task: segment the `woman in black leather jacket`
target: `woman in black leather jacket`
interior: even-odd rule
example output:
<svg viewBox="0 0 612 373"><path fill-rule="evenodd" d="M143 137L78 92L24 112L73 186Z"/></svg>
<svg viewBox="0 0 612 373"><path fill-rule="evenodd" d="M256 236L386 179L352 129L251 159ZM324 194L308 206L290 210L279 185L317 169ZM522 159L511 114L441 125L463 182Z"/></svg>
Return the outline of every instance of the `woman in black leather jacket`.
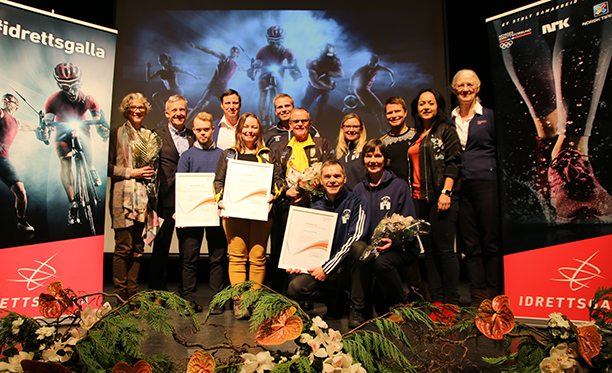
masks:
<svg viewBox="0 0 612 373"><path fill-rule="evenodd" d="M411 103L412 114L417 131L416 141L409 149L411 184L414 202L418 218L431 222L431 234L424 240L427 276L433 303L459 305L458 285L459 279L459 264L454 245L458 212L458 194L461 166L461 148L455 128L449 122L445 112L446 104L441 94L433 89L423 89Z"/></svg>

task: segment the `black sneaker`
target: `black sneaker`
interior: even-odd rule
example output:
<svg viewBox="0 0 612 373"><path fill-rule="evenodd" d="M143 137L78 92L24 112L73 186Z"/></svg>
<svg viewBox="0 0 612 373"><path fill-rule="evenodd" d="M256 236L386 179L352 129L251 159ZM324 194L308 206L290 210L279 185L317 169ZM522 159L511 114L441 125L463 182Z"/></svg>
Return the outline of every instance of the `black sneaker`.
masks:
<svg viewBox="0 0 612 373"><path fill-rule="evenodd" d="M203 306L200 305L194 302L189 302L189 306L194 312L199 313L203 312ZM189 316L190 314L190 313L188 309L185 310L185 315Z"/></svg>
<svg viewBox="0 0 612 373"><path fill-rule="evenodd" d="M352 307L351 306L348 322L349 329L354 329L358 327L367 321L366 317L364 316L363 312L357 310Z"/></svg>
<svg viewBox="0 0 612 373"><path fill-rule="evenodd" d="M68 224L70 225L79 224L80 220L78 216L78 205L76 202L72 202L71 205L68 216Z"/></svg>
<svg viewBox="0 0 612 373"><path fill-rule="evenodd" d="M213 306L209 311L211 315L219 315L224 313L224 307L220 305L216 304L218 305Z"/></svg>

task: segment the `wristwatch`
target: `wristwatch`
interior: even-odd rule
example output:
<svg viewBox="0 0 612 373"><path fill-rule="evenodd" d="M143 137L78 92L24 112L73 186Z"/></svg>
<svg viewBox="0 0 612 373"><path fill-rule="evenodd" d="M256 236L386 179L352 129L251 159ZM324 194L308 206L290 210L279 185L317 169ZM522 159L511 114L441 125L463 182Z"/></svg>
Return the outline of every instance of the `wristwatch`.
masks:
<svg viewBox="0 0 612 373"><path fill-rule="evenodd" d="M441 193L446 195L450 197L451 195L452 197L452 192L451 190L443 189L441 192Z"/></svg>

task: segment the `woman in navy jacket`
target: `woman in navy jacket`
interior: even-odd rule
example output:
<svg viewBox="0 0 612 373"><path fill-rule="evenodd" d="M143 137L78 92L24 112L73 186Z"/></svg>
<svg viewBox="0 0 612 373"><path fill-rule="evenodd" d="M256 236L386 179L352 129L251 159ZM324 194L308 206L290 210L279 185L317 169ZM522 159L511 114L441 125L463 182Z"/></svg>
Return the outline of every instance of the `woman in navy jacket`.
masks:
<svg viewBox="0 0 612 373"><path fill-rule="evenodd" d="M499 211L497 173L495 127L493 111L482 107L477 96L480 89L480 80L473 70L461 70L454 77L452 83L453 92L457 98L460 105L453 110L451 115L456 127L463 151L462 156L463 165L462 180L459 202L458 237L458 246L465 255L466 270L470 284L471 306L476 307L486 298L491 299L501 292L501 252L499 246Z"/></svg>
<svg viewBox="0 0 612 373"><path fill-rule="evenodd" d="M402 179L398 178L392 171L386 169L388 162L386 145L379 139L371 139L363 146L363 162L368 172L368 176L354 187L354 192L365 196L368 201L370 220L370 234L373 234L374 230L382 219L395 213L399 214L405 217L416 216L409 185ZM388 312L389 308L398 304L404 304L408 302L408 297L404 289L400 273L410 264L416 260L419 253L419 247L416 240L413 236L405 240L400 241L383 238L383 243L378 248L379 256L373 261L373 269L379 291L375 292L376 299L375 304L378 315Z"/></svg>

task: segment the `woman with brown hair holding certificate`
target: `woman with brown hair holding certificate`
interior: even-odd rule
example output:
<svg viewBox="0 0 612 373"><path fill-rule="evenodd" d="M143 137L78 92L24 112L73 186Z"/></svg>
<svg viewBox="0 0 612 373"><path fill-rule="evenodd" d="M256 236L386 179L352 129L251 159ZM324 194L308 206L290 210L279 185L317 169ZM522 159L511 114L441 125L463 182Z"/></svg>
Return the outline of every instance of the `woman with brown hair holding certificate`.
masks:
<svg viewBox="0 0 612 373"><path fill-rule="evenodd" d="M266 193L269 213L274 197L279 194L283 181L275 153L265 146L262 139L262 124L254 113L245 113L238 120L236 131L236 141L235 145L223 151L217 165L214 184L215 193L227 238L229 257L229 278L231 286L248 280L263 283L265 276L265 266L267 241L272 225L271 216L265 221L234 217L228 217L225 210L228 186L225 179L232 161L254 162L273 165L273 172L271 192ZM234 301L234 315L239 319L249 317L248 310L240 307L239 301ZM249 265L249 271L247 276L247 261Z"/></svg>

